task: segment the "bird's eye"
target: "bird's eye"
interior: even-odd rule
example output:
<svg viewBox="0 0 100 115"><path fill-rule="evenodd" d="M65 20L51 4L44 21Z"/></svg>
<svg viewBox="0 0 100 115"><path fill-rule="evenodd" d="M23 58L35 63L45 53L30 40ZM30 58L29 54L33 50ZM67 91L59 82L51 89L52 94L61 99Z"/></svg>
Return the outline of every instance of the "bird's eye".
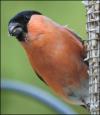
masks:
<svg viewBox="0 0 100 115"><path fill-rule="evenodd" d="M29 18L28 16L25 16L25 20L26 22L30 19Z"/></svg>
<svg viewBox="0 0 100 115"><path fill-rule="evenodd" d="M28 18L28 16L24 16L26 17L27 20Z"/></svg>

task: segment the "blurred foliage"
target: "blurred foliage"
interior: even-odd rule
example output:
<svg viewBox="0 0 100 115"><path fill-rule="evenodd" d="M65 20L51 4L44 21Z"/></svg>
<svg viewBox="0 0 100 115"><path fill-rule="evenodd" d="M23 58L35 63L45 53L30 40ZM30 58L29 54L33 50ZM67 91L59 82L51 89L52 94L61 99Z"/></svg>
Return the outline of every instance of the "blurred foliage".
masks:
<svg viewBox="0 0 100 115"><path fill-rule="evenodd" d="M8 34L8 23L12 16L13 16L19 12L25 10L36 10L41 12L45 15L51 18L62 25L68 25L68 27L72 29L81 36L81 37L85 39L86 38L85 27L85 10L84 5L80 2L82 1L1 1L1 48L1 74L2 78L9 79L18 80L35 85L41 87L42 89L52 93L52 95L54 95L57 97L43 82L38 79L36 75L33 71L30 65L24 50L23 49L20 44L16 39L11 38ZM25 97L23 97L15 93L16 94L12 94L11 92L6 91L2 91L2 93L1 100L2 100L1 104L2 104L1 108L1 112L5 114L26 113L35 113L33 114L39 113L44 114L46 113L51 114L58 113L41 103L36 100L29 99ZM80 113L87 113L87 111L81 107L77 106L69 105L73 108Z"/></svg>

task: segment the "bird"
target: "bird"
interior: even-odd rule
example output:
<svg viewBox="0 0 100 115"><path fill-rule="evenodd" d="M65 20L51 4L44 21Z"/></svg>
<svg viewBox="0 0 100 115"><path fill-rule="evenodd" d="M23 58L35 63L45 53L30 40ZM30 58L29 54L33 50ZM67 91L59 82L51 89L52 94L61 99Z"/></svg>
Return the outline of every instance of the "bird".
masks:
<svg viewBox="0 0 100 115"><path fill-rule="evenodd" d="M8 30L10 35L15 37L24 49L28 58L29 61L34 71L40 79L58 95L66 102L72 104L77 105L81 105L87 107L87 104L89 107L89 94L88 87L89 89L88 65L84 60L86 56L86 48L84 47L83 40L74 32L70 29L59 24L48 17L37 11L27 10L29 11L22 11L17 14L13 17L12 17L8 23Z"/></svg>

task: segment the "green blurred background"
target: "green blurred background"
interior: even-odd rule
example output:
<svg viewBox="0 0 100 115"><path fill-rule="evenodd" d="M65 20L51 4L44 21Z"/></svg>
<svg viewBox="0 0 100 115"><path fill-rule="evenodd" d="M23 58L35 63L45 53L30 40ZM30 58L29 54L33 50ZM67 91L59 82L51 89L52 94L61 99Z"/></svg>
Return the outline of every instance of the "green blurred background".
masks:
<svg viewBox="0 0 100 115"><path fill-rule="evenodd" d="M1 49L1 77L5 79L18 80L27 83L37 86L46 91L51 93L52 95L57 96L42 82L41 82L33 71L30 65L24 50L23 49L20 44L16 39L11 38L8 34L8 23L11 17L15 15L17 13L24 10L35 10L39 11L45 15L51 18L62 25L66 25L77 33L84 39L86 38L85 25L85 8L81 1L1 1ZM34 99L34 100L25 96L19 95L18 94L7 91L2 91L1 100L1 113L4 114L19 114L23 113L23 114L27 113L32 114L40 114L38 113L45 114L56 114L57 112L52 109L48 107L42 103ZM87 111L81 107L77 106L69 105L70 106L79 113L87 113Z"/></svg>

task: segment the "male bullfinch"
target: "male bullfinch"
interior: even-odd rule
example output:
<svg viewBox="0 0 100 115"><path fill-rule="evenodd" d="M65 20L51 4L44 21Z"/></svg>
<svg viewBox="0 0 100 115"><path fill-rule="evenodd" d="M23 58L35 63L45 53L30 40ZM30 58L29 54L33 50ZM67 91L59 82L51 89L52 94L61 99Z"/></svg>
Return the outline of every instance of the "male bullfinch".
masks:
<svg viewBox="0 0 100 115"><path fill-rule="evenodd" d="M49 18L36 11L24 11L19 13L15 16L9 21L8 29L11 36L15 36L21 44L25 50L33 69L44 82L49 86L68 103L79 105L84 105L86 106L89 102L89 95L88 86L89 88L88 82L89 80L87 70L88 70L88 66L84 61L84 60L86 53L84 49L84 45L82 43L81 39L73 32L67 28L64 27L58 24Z"/></svg>

